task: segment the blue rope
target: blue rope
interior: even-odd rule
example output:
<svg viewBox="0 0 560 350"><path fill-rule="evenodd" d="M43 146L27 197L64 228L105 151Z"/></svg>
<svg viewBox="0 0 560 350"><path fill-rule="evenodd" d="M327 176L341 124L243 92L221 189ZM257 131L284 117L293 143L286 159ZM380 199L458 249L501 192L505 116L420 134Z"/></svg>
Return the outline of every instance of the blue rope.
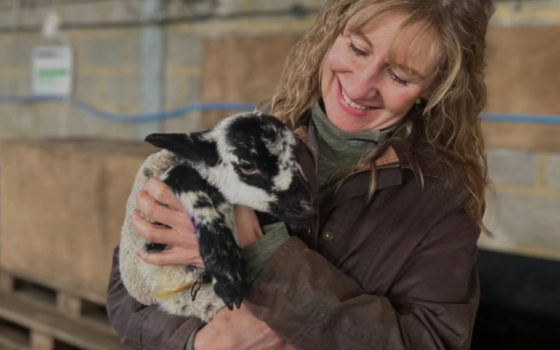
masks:
<svg viewBox="0 0 560 350"><path fill-rule="evenodd" d="M489 113L485 113L480 116L482 120L491 121L496 121L519 122L537 123L552 124L560 124L560 116L544 115L534 115L512 114Z"/></svg>
<svg viewBox="0 0 560 350"><path fill-rule="evenodd" d="M21 96L13 95L0 95L0 101L20 103L60 102L67 102L88 113L104 119L118 122L131 123L135 123L161 120L176 117L195 111L220 110L246 110L253 111L256 105L248 102L226 102L204 103L196 103L175 108L167 111L150 113L136 114L125 114L108 112L102 111L84 102L74 99L62 96L38 95Z"/></svg>
<svg viewBox="0 0 560 350"><path fill-rule="evenodd" d="M84 102L75 99L62 96L40 95L19 96L17 95L0 95L0 101L20 103L61 102L67 102L88 113L104 119L118 122L131 123L136 123L161 120L181 116L188 113L196 111L223 110L230 110L251 111L255 109L256 105L250 102L227 102L195 103L175 108L167 111L150 113L136 114L124 114L102 111ZM560 116L543 115L503 114L497 113L484 113L480 115L481 120L492 121L519 122L553 124L560 124Z"/></svg>

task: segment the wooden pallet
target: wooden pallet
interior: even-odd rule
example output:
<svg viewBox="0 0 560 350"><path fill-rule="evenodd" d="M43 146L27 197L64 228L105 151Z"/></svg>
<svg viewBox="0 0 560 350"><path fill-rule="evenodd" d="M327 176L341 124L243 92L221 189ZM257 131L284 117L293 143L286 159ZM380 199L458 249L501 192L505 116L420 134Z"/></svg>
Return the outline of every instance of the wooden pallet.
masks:
<svg viewBox="0 0 560 350"><path fill-rule="evenodd" d="M109 324L104 306L92 303L63 291L53 290L28 280L23 280L4 271L0 270L0 350L123 350L128 348L121 344Z"/></svg>

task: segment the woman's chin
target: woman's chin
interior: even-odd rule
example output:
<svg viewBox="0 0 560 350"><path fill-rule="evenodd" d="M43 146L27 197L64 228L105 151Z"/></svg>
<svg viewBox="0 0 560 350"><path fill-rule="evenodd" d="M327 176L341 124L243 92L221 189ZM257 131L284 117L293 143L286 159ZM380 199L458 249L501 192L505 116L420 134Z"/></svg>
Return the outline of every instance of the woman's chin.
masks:
<svg viewBox="0 0 560 350"><path fill-rule="evenodd" d="M349 132L355 132L360 131L377 129L376 124L377 126L376 120L381 116L382 109L369 110L371 111L367 115L361 116L357 116L343 111L339 111L339 113L335 113L333 118L329 117L329 119L334 126L341 130Z"/></svg>

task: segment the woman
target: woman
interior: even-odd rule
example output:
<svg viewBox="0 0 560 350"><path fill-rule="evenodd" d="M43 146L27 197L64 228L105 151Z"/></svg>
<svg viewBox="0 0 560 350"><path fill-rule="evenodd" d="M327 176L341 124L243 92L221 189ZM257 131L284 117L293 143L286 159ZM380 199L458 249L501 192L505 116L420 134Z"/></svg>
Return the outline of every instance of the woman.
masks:
<svg viewBox="0 0 560 350"><path fill-rule="evenodd" d="M469 349L479 295L475 258L479 230L486 230L482 222L483 197L486 184L486 161L478 116L486 101L486 92L483 80L485 33L493 8L490 0L330 0L312 28L291 53L279 88L270 101L269 112L287 123L301 138L297 159L318 197L318 213L296 237L288 237L283 223L259 224L256 214L246 207L236 207L236 221L252 281L241 310L223 310L205 326L195 319L181 319L135 303L127 294L119 278L117 261L112 273L107 304L111 320L122 341L139 349L255 349L295 348L300 349ZM136 231L153 241L173 245L171 251L139 256L152 264L193 264L202 266L191 224L180 203L163 183L153 178L138 198L138 208L156 221L166 224L171 228L156 227L137 216L134 221Z"/></svg>

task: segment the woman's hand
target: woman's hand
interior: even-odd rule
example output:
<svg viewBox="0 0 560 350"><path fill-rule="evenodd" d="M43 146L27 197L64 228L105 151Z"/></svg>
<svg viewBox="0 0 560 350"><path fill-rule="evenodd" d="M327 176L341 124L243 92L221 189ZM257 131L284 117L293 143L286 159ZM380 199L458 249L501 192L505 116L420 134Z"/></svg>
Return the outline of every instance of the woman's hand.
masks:
<svg viewBox="0 0 560 350"><path fill-rule="evenodd" d="M218 350L222 349L251 350L266 350L291 349L283 347L287 345L284 341L269 328L267 324L258 319L242 304L241 308L230 311L226 308L221 309L209 323L195 335L194 350Z"/></svg>
<svg viewBox="0 0 560 350"><path fill-rule="evenodd" d="M147 183L143 191L139 192L136 199L137 208L146 218L167 226L156 225L145 219L137 212L133 212L132 223L134 230L150 242L169 245L170 249L160 252L149 253L138 251L137 255L143 260L148 263L160 266L173 265L191 265L199 267L204 267L199 251L198 243L192 222L183 205L167 185L157 178L151 178ZM241 248L245 248L256 241L263 235L257 218L253 209L237 204L234 208L234 212L239 244Z"/></svg>
<svg viewBox="0 0 560 350"><path fill-rule="evenodd" d="M296 349L291 345L287 343L284 343L284 344L280 346L277 350L298 350Z"/></svg>
<svg viewBox="0 0 560 350"><path fill-rule="evenodd" d="M132 225L135 231L147 240L151 242L169 245L170 249L156 253L137 252L138 256L147 263L161 266L170 265L192 265L200 267L204 267L199 251L198 243L191 220L183 205L166 184L156 178L152 178L147 183L143 191L140 191L136 199L137 208L146 218L167 226L155 225L143 218L138 212L134 212ZM195 339L195 349L208 350L212 349L267 350L293 350L263 322L257 319L243 304L240 309L230 311L226 308L221 309L210 323L198 332ZM239 243L243 249L263 236L257 217L251 208L243 206L234 206L234 212Z"/></svg>
<svg viewBox="0 0 560 350"><path fill-rule="evenodd" d="M155 225L143 218L138 212L134 212L132 224L135 231L150 242L169 245L169 249L161 252L150 253L138 251L137 255L143 260L148 263L160 266L173 265L191 265L199 267L204 267L200 254L197 240L191 220L183 205L167 185L157 178L151 178L147 183L143 191L140 191L136 199L137 208L147 218L167 226Z"/></svg>
<svg viewBox="0 0 560 350"><path fill-rule="evenodd" d="M245 248L253 243L263 236L257 217L253 209L249 207L241 205L234 205L234 212L236 227L238 243L241 248Z"/></svg>

